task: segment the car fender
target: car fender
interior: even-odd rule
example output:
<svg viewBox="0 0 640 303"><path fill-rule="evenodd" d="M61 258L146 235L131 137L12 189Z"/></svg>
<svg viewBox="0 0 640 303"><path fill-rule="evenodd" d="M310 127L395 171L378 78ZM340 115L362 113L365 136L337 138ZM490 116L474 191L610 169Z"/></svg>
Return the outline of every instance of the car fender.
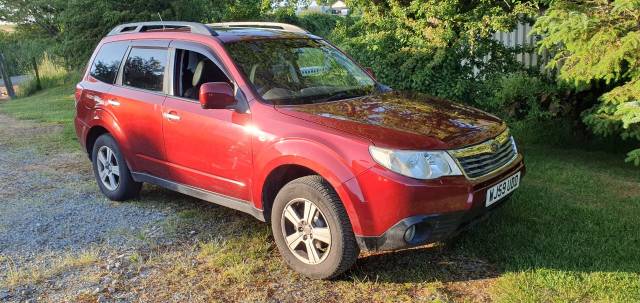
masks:
<svg viewBox="0 0 640 303"><path fill-rule="evenodd" d="M90 119L87 124L88 129L86 134L89 134L91 130L96 127L101 127L107 130L114 138L118 144L120 148L129 167L132 168L132 164L131 161L133 158L131 154L131 148L128 142L126 133L123 130L117 120L113 114L105 110L101 109L96 109L92 114ZM87 140L86 136L83 140Z"/></svg>
<svg viewBox="0 0 640 303"><path fill-rule="evenodd" d="M256 208L263 209L263 199L262 195L263 187L269 174L277 168L284 165L297 165L302 166L314 171L328 181L336 191L342 202L351 221L354 230L359 230L359 222L358 217L352 204L351 194L347 192L347 188L342 186L343 183L352 179L360 172L368 169L364 167L351 168L347 163L345 159L338 154L335 150L314 141L295 138L297 139L280 140L262 149L254 161L254 167L258 169L255 176L256 181L253 190L253 196L258 198L253 200Z"/></svg>

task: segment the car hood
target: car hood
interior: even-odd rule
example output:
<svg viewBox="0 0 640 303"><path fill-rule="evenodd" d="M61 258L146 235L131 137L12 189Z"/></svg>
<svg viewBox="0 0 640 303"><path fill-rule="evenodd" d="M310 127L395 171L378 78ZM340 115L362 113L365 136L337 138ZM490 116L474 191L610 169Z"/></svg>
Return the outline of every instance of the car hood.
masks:
<svg viewBox="0 0 640 303"><path fill-rule="evenodd" d="M385 93L345 100L314 104L287 106L275 106L279 111L285 114L369 139L377 146L390 148L422 150L431 149L454 149L483 142L496 136L506 129L506 125L497 117L477 109L430 96L415 93L399 92L393 92Z"/></svg>

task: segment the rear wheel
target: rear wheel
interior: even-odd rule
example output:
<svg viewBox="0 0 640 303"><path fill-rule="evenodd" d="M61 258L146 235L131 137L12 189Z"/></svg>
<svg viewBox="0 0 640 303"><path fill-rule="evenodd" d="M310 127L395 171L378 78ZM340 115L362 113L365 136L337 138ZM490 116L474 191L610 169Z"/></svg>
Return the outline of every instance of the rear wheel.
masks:
<svg viewBox="0 0 640 303"><path fill-rule="evenodd" d="M120 201L126 200L134 197L138 195L140 191L142 183L134 181L118 145L114 138L108 134L102 134L94 143L92 154L93 170L98 184L103 194L111 200Z"/></svg>
<svg viewBox="0 0 640 303"><path fill-rule="evenodd" d="M276 197L271 214L271 223L275 241L285 262L295 270L308 277L316 279L329 279L339 275L351 267L355 262L359 253L359 248L356 242L349 219L341 201L329 183L320 176L315 175L300 178L292 181L283 187Z"/></svg>

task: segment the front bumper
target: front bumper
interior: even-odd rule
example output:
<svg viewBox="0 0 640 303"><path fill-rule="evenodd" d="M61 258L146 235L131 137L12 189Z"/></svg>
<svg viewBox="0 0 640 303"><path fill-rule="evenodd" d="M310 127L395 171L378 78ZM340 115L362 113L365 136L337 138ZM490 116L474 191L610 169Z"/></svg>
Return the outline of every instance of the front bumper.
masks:
<svg viewBox="0 0 640 303"><path fill-rule="evenodd" d="M360 248L367 251L380 251L393 250L432 243L449 239L457 235L461 232L488 218L498 207L502 206L511 195L511 194L492 205L488 208L479 208L466 212L457 212L435 215L419 215L403 219L386 231L383 235L371 237L363 236L356 236L356 240ZM413 225L415 225L415 236L409 241L405 240L405 232Z"/></svg>
<svg viewBox="0 0 640 303"><path fill-rule="evenodd" d="M391 173L382 168L373 168L344 184L351 190L351 204L356 215L354 229L358 243L363 250L392 250L441 241L454 236L462 230L487 217L489 213L504 203L508 196L488 207L485 207L487 189L519 171L523 177L525 173L524 158L520 154L510 164L496 172L484 177L472 180L459 176L426 181L408 178ZM411 225L415 225L415 235L411 241L405 241L405 233Z"/></svg>

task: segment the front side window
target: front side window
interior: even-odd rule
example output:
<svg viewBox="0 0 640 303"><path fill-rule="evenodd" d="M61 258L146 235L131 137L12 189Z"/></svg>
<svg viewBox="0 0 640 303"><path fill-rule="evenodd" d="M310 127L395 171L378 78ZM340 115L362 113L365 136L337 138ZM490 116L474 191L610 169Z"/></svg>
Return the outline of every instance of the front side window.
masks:
<svg viewBox="0 0 640 303"><path fill-rule="evenodd" d="M232 42L226 45L228 51L255 89L265 101L278 105L289 105L317 103L349 98L370 94L374 92L376 88L375 81L356 64L338 50L323 41L308 39L274 39L272 40L244 40Z"/></svg>
<svg viewBox="0 0 640 303"><path fill-rule="evenodd" d="M132 48L125 64L123 71L122 81L124 85L152 91L163 91L164 77L168 54L167 49L155 48Z"/></svg>
<svg viewBox="0 0 640 303"><path fill-rule="evenodd" d="M176 49L175 75L174 88L174 94L179 97L196 100L199 98L199 91L202 84L210 82L226 82L230 84L232 83L222 70L211 60L206 56L200 53L193 51L180 49Z"/></svg>
<svg viewBox="0 0 640 303"><path fill-rule="evenodd" d="M128 47L127 43L114 42L112 43L107 43L102 46L98 52L94 60L90 70L90 75L100 81L110 84L114 83L122 60Z"/></svg>

